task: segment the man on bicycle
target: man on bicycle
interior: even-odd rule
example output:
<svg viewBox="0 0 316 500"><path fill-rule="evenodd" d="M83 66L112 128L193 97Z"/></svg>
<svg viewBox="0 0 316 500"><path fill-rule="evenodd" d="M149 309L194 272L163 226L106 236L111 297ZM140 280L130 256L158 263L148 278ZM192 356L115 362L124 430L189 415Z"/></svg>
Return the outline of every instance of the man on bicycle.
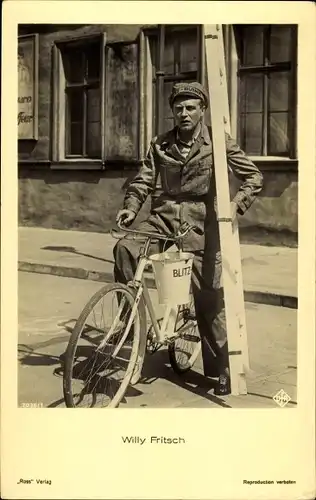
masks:
<svg viewBox="0 0 316 500"><path fill-rule="evenodd" d="M214 390L216 394L224 395L230 393L230 383L224 299L221 277L221 260L218 224L216 214L216 196L212 150L211 129L204 124L204 115L209 103L207 92L200 83L179 83L174 85L169 101L176 124L175 128L152 139L145 162L127 189L123 208L117 213L117 220L127 226L132 223L149 194L153 195L151 211L147 220L140 223L137 229L141 231L155 231L167 234L175 233L184 221L196 226L196 230L191 231L183 242L183 250L194 253L192 284L196 317L202 342L203 367L205 376L214 376L214 355L217 360L218 387ZM242 183L231 204L233 221L237 214L244 214L261 190L263 183L262 174L228 134L226 134L227 163L234 174ZM115 266L114 268L115 280L126 283L132 279L135 271L141 243L126 236L117 243L114 249ZM152 254L160 250L153 245Z"/></svg>

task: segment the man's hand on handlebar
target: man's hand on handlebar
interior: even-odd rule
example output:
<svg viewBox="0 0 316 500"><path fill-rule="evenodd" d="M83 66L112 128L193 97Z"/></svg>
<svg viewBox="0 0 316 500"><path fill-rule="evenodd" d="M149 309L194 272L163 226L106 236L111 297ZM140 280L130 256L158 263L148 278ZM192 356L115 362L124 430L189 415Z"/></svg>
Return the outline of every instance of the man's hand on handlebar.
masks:
<svg viewBox="0 0 316 500"><path fill-rule="evenodd" d="M125 209L121 209L118 213L116 217L116 222L127 227L131 225L134 220L136 216L135 212L134 212L131 210Z"/></svg>
<svg viewBox="0 0 316 500"><path fill-rule="evenodd" d="M121 209L118 213L116 217L116 222L119 228L128 232L141 235L148 237L152 237L164 240L169 240L178 241L185 237L189 232L193 230L196 234L200 235L204 234L203 230L194 225L192 225L187 222L183 222L179 228L177 233L169 235L165 234L153 233L146 231L141 231L137 230L127 229L128 226L130 226L136 217L136 213L131 210L125 209Z"/></svg>

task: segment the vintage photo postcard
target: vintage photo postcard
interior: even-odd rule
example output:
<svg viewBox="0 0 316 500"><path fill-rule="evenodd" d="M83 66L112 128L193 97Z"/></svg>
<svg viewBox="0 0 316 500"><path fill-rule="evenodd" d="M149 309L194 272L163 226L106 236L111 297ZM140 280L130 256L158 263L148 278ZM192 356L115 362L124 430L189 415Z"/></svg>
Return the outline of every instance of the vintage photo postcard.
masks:
<svg viewBox="0 0 316 500"><path fill-rule="evenodd" d="M1 250L1 403L1 497L7 499L224 499L269 499L308 500L315 497L315 223L316 63L315 6L308 2L253 2L13 1L4 4L3 24Z"/></svg>

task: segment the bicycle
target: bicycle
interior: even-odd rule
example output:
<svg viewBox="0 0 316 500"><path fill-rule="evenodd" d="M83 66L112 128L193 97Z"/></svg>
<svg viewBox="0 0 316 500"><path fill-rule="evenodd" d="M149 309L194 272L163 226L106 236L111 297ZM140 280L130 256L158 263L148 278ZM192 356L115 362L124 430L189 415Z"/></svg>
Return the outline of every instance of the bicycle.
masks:
<svg viewBox="0 0 316 500"><path fill-rule="evenodd" d="M150 262L149 252L151 241L164 241L177 245L179 252L183 247L183 239L194 227L184 222L176 234L166 235L128 229L118 223L119 229L126 233L134 234L133 239L143 239L145 245L141 248L137 267L133 280L127 284L115 283L105 285L91 297L79 316L71 335L65 355L63 378L63 390L66 407L93 407L98 406L111 408L119 406L130 384L135 385L140 379L146 352L154 353L163 346L168 348L170 365L176 373L182 374L191 369L201 350L201 341L198 330L195 315L192 311L193 299L188 303L175 306L167 305L163 318L157 319L144 275L145 270ZM119 240L122 236L112 231L112 235ZM146 310L149 312L150 324L148 328ZM111 316L111 305L115 310L115 315Z"/></svg>

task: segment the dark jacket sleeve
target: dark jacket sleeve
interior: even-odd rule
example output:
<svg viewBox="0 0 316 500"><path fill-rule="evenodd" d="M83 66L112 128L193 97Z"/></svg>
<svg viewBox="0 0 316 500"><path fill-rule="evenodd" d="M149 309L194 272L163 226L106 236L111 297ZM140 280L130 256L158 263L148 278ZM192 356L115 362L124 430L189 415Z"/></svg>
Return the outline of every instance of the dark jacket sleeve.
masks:
<svg viewBox="0 0 316 500"><path fill-rule="evenodd" d="M230 136L229 134L225 134L226 142L227 162L235 177L242 181L241 185L233 200L238 205L238 214L244 214L253 202L262 189L263 185L263 178L262 174L256 165L251 161Z"/></svg>
<svg viewBox="0 0 316 500"><path fill-rule="evenodd" d="M145 160L140 169L138 173L128 186L124 200L124 208L134 211L137 214L148 196L153 190L155 186L157 178L154 157L153 142L152 142L149 149Z"/></svg>

